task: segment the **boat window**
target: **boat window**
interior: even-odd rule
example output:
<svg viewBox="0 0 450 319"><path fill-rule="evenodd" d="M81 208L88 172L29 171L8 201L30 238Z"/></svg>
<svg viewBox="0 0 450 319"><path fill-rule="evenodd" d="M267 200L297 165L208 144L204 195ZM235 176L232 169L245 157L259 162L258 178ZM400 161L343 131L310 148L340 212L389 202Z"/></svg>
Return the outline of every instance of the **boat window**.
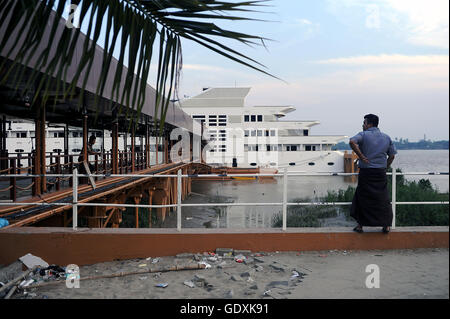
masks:
<svg viewBox="0 0 450 319"><path fill-rule="evenodd" d="M270 136L275 136L276 132L275 134L275 130L270 130Z"/></svg>
<svg viewBox="0 0 450 319"><path fill-rule="evenodd" d="M333 166L334 164L334 162L328 162L329 167L330 166Z"/></svg>
<svg viewBox="0 0 450 319"><path fill-rule="evenodd" d="M311 151L312 150L311 145L305 145L305 151Z"/></svg>
<svg viewBox="0 0 450 319"><path fill-rule="evenodd" d="M257 166L257 163L250 163L251 166Z"/></svg>
<svg viewBox="0 0 450 319"><path fill-rule="evenodd" d="M297 164L294 162L289 163L290 166L295 166Z"/></svg>
<svg viewBox="0 0 450 319"><path fill-rule="evenodd" d="M257 117L257 121L260 122L264 121L263 120L263 116L262 115L258 115Z"/></svg>
<svg viewBox="0 0 450 319"><path fill-rule="evenodd" d="M309 166L314 166L316 164L313 162L308 163Z"/></svg>
<svg viewBox="0 0 450 319"><path fill-rule="evenodd" d="M247 122L249 122L249 115L245 115L244 117L244 121Z"/></svg>
<svg viewBox="0 0 450 319"><path fill-rule="evenodd" d="M22 149L15 149L16 154L17 153L21 153L25 151Z"/></svg>
<svg viewBox="0 0 450 319"><path fill-rule="evenodd" d="M262 130L257 130L257 136L262 136Z"/></svg>
<svg viewBox="0 0 450 319"><path fill-rule="evenodd" d="M17 132L16 135L17 138L25 138L27 137L27 133L25 132Z"/></svg>
<svg viewBox="0 0 450 319"><path fill-rule="evenodd" d="M309 131L307 130L303 130L303 134L304 136L308 136L309 135Z"/></svg>
<svg viewBox="0 0 450 319"><path fill-rule="evenodd" d="M256 115L251 115L251 122L256 122Z"/></svg>
<svg viewBox="0 0 450 319"><path fill-rule="evenodd" d="M249 135L249 130L245 130L244 133L244 137L248 137Z"/></svg>

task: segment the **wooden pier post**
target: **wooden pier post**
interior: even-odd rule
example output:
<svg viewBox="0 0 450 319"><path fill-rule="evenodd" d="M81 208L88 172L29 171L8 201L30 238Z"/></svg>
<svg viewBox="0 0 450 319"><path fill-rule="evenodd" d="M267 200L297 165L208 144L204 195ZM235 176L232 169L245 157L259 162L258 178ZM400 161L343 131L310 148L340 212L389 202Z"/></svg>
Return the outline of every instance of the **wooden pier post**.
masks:
<svg viewBox="0 0 450 319"><path fill-rule="evenodd" d="M112 127L112 152L111 156L112 174L118 174L119 161L118 142L118 122L117 120L113 122Z"/></svg>

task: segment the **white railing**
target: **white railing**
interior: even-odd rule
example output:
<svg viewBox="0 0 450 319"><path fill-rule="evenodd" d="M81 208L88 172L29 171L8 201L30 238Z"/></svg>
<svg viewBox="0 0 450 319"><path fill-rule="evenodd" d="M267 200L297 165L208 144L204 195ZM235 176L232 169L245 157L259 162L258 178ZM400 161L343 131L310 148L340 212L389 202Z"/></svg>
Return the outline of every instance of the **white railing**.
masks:
<svg viewBox="0 0 450 319"><path fill-rule="evenodd" d="M73 218L73 229L77 229L78 209L79 206L115 207L142 208L167 208L176 207L177 219L177 230L181 231L182 218L181 217L182 207L228 206L282 206L282 230L286 232L287 226L287 206L340 206L351 205L351 202L287 202L287 195L288 176L351 176L358 175L358 173L309 172L297 171L293 171L288 173L286 167L282 173L270 174L192 174L183 175L180 169L176 175L171 174L167 175L151 174L111 174L107 175L101 174L80 175L75 167L72 175L62 174L47 174L46 177L73 177L73 198L71 203L44 203L40 202L26 203L16 203L9 201L0 201L0 206L30 206L34 205L47 206L72 206ZM78 203L78 177L111 177L144 178L154 177L163 178L177 178L177 204L156 205L134 204L91 203ZM268 203L200 203L190 204L181 202L182 193L182 178L223 177L274 177L276 176L283 177L283 193L282 202ZM400 173L393 169L392 172L388 172L387 175L392 175L392 202L391 200L393 214L392 229L396 228L396 205L448 205L449 201L406 202L397 202L396 185L397 175L426 175L430 176L443 175L449 175L449 172L416 172ZM19 175L0 175L0 177L37 177L42 175L24 174Z"/></svg>

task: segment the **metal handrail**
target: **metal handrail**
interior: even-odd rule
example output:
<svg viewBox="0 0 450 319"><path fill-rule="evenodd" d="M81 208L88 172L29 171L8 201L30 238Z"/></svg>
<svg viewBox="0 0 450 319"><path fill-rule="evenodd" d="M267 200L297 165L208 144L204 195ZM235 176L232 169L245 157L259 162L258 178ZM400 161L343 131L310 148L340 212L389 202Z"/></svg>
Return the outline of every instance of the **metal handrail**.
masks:
<svg viewBox="0 0 450 319"><path fill-rule="evenodd" d="M351 205L351 202L287 202L287 180L288 176L347 176L358 175L358 173L311 172L295 171L288 172L285 168L283 173L263 174L184 174L179 169L176 175L138 174L78 174L78 170L75 168L72 174L48 174L44 175L28 174L16 174L0 175L0 177L37 177L41 176L52 177L73 177L73 198L72 203L44 203L40 202L32 203L22 203L0 202L0 206L30 206L34 205L47 206L72 206L73 214L73 229L77 229L77 220L78 206L98 206L140 208L166 208L177 207L177 230L181 232L181 213L182 207L233 206L282 206L282 228L285 232L287 228L287 206L340 206ZM279 176L283 176L283 202L267 203L197 203L193 204L181 203L181 182L182 178L203 177L242 177L245 176L260 177ZM132 177L139 178L156 177L160 178L177 177L177 204L157 205L130 204L94 203L78 203L78 177ZM449 201L409 202L396 202L396 179L397 175L449 175L449 172L412 172L402 173L394 171L388 172L387 175L392 175L392 203L393 216L392 229L395 229L396 211L396 205L448 205Z"/></svg>

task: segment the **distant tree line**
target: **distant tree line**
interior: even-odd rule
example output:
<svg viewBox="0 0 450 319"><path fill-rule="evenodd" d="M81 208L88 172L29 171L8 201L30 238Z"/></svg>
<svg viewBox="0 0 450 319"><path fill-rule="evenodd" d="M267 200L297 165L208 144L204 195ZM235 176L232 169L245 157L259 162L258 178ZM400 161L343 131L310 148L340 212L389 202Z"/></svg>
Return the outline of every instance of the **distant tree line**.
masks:
<svg viewBox="0 0 450 319"><path fill-rule="evenodd" d="M423 140L416 142L410 142L408 139L396 138L393 142L397 150L409 150L413 149L418 150L442 150L449 149L449 140L433 141L427 140ZM347 142L341 142L333 146L332 150L352 150Z"/></svg>

